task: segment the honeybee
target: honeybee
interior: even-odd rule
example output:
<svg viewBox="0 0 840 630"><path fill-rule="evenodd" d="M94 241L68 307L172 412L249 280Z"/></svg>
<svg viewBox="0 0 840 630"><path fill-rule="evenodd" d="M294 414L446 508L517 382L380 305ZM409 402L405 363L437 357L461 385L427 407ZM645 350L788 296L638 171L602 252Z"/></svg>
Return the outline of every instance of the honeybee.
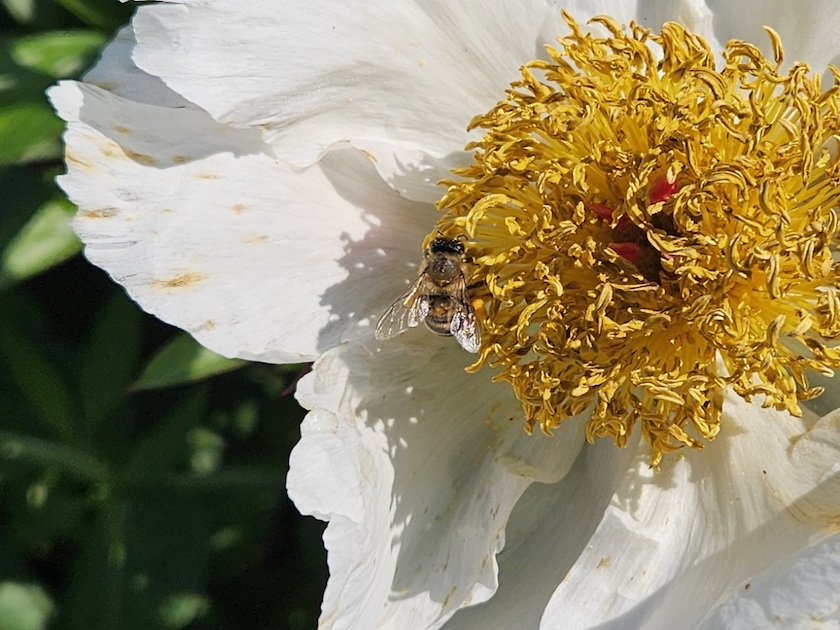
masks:
<svg viewBox="0 0 840 630"><path fill-rule="evenodd" d="M476 354L480 346L480 337L475 314L468 295L464 244L459 240L440 236L434 239L424 253L418 277L405 293L395 300L382 316L375 329L376 338L382 340L394 337L411 327L416 327L422 321L431 331L443 335L452 335L466 351Z"/></svg>

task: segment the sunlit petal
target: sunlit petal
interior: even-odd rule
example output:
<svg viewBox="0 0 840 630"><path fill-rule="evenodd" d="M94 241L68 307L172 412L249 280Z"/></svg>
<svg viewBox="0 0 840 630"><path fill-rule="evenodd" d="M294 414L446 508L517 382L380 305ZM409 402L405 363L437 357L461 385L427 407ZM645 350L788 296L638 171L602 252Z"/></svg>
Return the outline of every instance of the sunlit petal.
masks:
<svg viewBox="0 0 840 630"><path fill-rule="evenodd" d="M73 225L87 245L86 257L108 271L148 311L191 332L208 347L229 356L280 362L310 360L345 337L359 335L381 313L418 258L417 242L434 211L432 207L408 202L382 183L368 161L352 149L334 154L303 173L268 156L257 132L220 125L199 110L156 106L123 99L94 86L66 82L50 92L55 106L69 124L65 138L69 171L59 182L80 210ZM406 268L390 263L398 259Z"/></svg>
<svg viewBox="0 0 840 630"><path fill-rule="evenodd" d="M438 341L425 330L407 332L407 345L384 344L377 350L351 344L325 354L315 365L314 374L302 381L299 396L303 404L312 410L302 428L302 440L293 452L288 488L300 510L331 521L325 535L331 572L322 615L322 627L339 628L382 627L436 627L461 607L487 600L497 587L495 554L504 546L507 518L520 496L534 480L555 481L564 476L583 442L579 427L561 431L553 438L528 436L515 426L518 406L503 386L489 387L462 372L469 359L451 339Z"/></svg>

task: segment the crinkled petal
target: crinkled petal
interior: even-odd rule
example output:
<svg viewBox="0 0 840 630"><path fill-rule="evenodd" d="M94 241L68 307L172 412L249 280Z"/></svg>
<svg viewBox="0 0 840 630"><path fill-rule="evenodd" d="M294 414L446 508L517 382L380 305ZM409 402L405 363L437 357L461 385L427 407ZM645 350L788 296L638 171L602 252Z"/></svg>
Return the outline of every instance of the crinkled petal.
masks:
<svg viewBox="0 0 840 630"><path fill-rule="evenodd" d="M556 589L589 543L607 508L614 499L614 490L620 483L636 450L634 446L618 450L608 440L599 440L593 446L584 446L568 474L557 484L534 483L528 488L514 508L508 525L505 549L498 555L499 573L499 589L491 600L478 606L461 610L444 626L444 630L538 630L544 610ZM548 628L566 628L565 622ZM579 606L589 606L593 603L588 599Z"/></svg>
<svg viewBox="0 0 840 630"><path fill-rule="evenodd" d="M491 601L457 613L444 630L483 630L579 628L662 630L698 626L709 611L717 611L703 627L708 630L769 628L769 623L733 625L746 610L753 621L756 604L744 601L744 583L772 583L773 606L760 594L760 610L786 610L788 624L781 627L811 628L791 613L791 602L803 589L795 566L807 570L806 558L821 557L819 575L829 575L836 560L834 546L817 545L808 552L810 541L836 522L838 510L837 416L826 417L801 438L793 424L768 442L776 446L760 458L763 443L756 431L780 418L751 418L743 403L728 419L746 421L714 442L698 460L720 445L727 448L714 465L729 467L723 471L689 470L686 478L676 480L668 459L659 473L646 470L647 451L632 445L619 452L604 440L584 449L566 477L555 485L530 485L511 514L505 549L499 555L499 590ZM808 611L825 620L838 595L831 578L800 601L799 611ZM765 573L738 584L739 580L773 562L771 581ZM768 466L779 458L792 460L788 466L771 471ZM730 601L718 610L720 599L734 588ZM667 475L662 488L651 489L663 472ZM648 588L658 573L661 583L658 589ZM774 489L770 478L784 487L784 493ZM795 482L782 479L794 469ZM761 500L769 489L771 498L766 504ZM809 516L790 517L801 509ZM750 471L762 478L760 483L753 481ZM639 514L644 511L657 514L656 518ZM794 562L785 556L795 550ZM710 548L723 550L707 555ZM752 461L742 459L753 452Z"/></svg>
<svg viewBox="0 0 840 630"><path fill-rule="evenodd" d="M129 25L119 30L115 37L103 50L95 66L84 75L84 81L132 101L165 107L186 107L196 109L194 105L168 88L159 77L150 75L138 69L132 59L136 43L133 30Z"/></svg>
<svg viewBox="0 0 840 630"><path fill-rule="evenodd" d="M68 172L59 182L80 210L73 225L86 244L86 257L110 273L145 310L192 333L206 346L225 355L276 362L309 360L346 338L369 331L371 318L376 319L414 270L405 262L418 260L421 240L436 215L433 207L404 200L382 182L367 159L351 149L337 151L303 173L267 154L258 132L221 126L200 110L157 106L128 100L91 85L67 82L49 91L54 104L68 124L66 135Z"/></svg>
<svg viewBox="0 0 840 630"><path fill-rule="evenodd" d="M324 536L329 553L330 578L323 605L321 627L335 629L378 628L437 628L460 607L487 600L497 588L495 554L504 546L505 528L510 510L533 480L557 481L566 474L583 442L580 423L571 423L552 439L542 435L526 436L521 428L521 409L507 387L462 372L471 359L451 338L442 339L418 328L404 334L404 343L392 340L373 350L353 343L330 351L315 364L314 373L302 381L298 392L303 404L312 410L303 424L301 441L292 453L288 490L301 512L331 521Z"/></svg>
<svg viewBox="0 0 840 630"><path fill-rule="evenodd" d="M341 3L318 0L285 1L281 10L271 0L236 2L185 0L141 7L133 23L139 43L134 57L138 65L225 124L261 129L279 157L304 167L338 143L348 142L372 155L380 172L392 186L413 198L427 201L439 195L421 184L447 177L449 167L463 159L461 151L470 137L465 130L472 117L497 103L522 63L544 55L543 46L568 30L559 13L563 5L584 19L614 8L619 19L636 16L626 3L577 1L560 5L546 0L521 0L517 2L417 0L385 3Z"/></svg>
<svg viewBox="0 0 840 630"><path fill-rule="evenodd" d="M762 409L733 395L727 397L723 432L703 453L687 452L682 458L665 458L660 471L651 471L640 457L621 479L599 525L547 605L541 627L666 630L685 626L686 621L705 619L738 584L772 564L812 544L840 521L840 412L834 412L803 433L801 422L783 413Z"/></svg>

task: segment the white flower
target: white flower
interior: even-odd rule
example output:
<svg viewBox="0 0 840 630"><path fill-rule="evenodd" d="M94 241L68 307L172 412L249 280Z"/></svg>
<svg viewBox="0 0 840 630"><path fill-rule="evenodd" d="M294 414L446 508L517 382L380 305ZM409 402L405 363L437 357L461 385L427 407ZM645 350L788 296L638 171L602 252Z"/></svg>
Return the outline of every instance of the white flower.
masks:
<svg viewBox="0 0 840 630"><path fill-rule="evenodd" d="M664 458L658 471L649 469L651 450L634 432L623 450L602 439L586 446L581 422L569 419L551 436L523 434L521 405L505 383L491 383L487 370L465 374L470 358L455 342L417 330L381 345L373 340L372 324L415 274L421 243L440 217L432 204L445 192L434 184L469 162L467 123L499 101L524 62L545 56L543 45L569 32L559 10L566 7L580 23L601 12L654 29L671 19L706 37L717 51L732 36L764 45L763 23L779 31L789 60L805 60L819 70L840 55L839 5L829 0L801 5L780 1L639 3L540 0L358 3L182 0L143 6L82 83L64 82L49 94L65 121L68 171L60 183L80 209L75 224L91 261L107 270L146 310L188 331L210 348L229 356L273 362L315 361L314 371L299 385L298 398L310 410L292 459L287 488L301 511L326 520L330 573L320 627L334 629L405 628L795 628L838 627L840 612L840 415L794 417L727 394L719 436L702 452L686 450ZM838 406L837 390L817 400L825 411Z"/></svg>

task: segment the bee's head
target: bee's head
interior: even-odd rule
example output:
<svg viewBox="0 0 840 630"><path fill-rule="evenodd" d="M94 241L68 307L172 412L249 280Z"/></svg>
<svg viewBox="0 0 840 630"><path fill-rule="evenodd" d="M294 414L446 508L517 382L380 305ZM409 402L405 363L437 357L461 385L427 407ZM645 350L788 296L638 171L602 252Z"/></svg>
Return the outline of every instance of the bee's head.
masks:
<svg viewBox="0 0 840 630"><path fill-rule="evenodd" d="M450 253L459 255L464 253L465 249L462 240L450 238L440 236L435 238L431 243L429 249L434 253Z"/></svg>

